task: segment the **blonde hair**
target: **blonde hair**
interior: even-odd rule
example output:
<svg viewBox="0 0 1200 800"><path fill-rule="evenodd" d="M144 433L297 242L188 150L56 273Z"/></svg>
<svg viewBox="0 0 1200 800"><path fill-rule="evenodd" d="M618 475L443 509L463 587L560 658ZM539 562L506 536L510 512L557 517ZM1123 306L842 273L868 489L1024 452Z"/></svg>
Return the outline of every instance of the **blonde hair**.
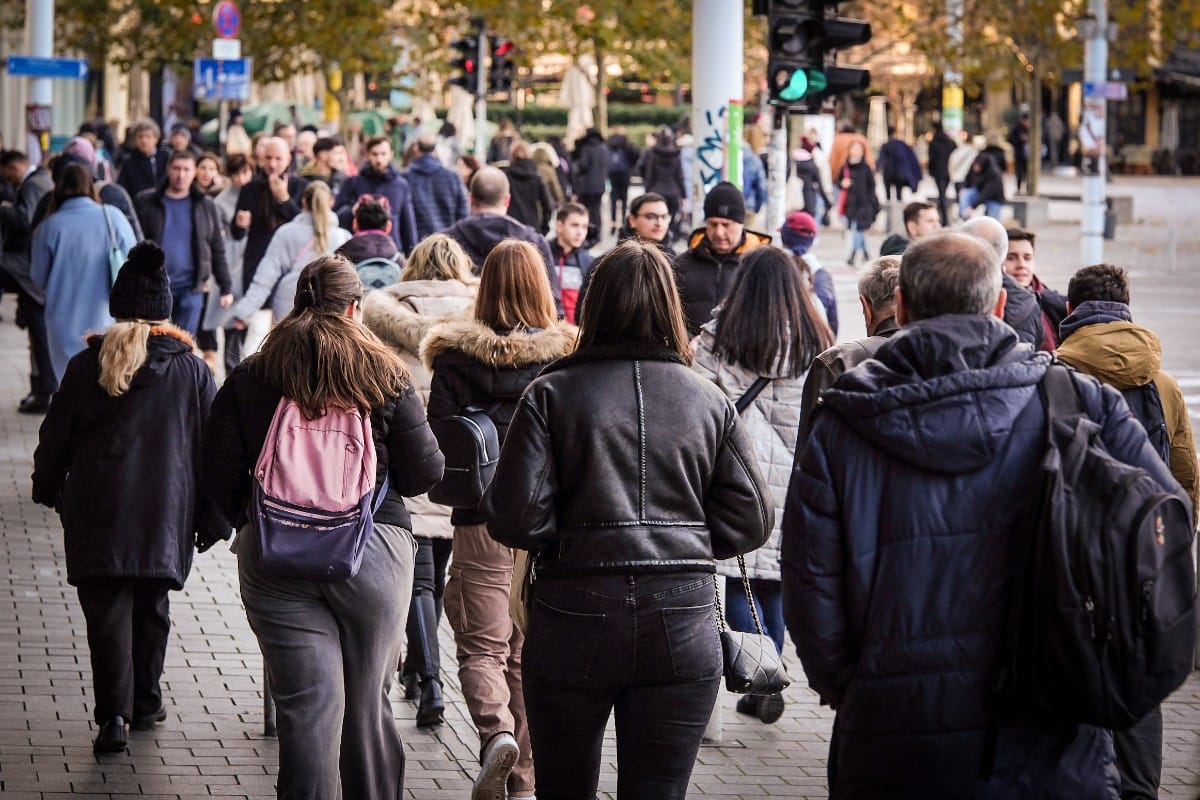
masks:
<svg viewBox="0 0 1200 800"><path fill-rule="evenodd" d="M142 320L118 321L105 332L101 346L99 360L99 384L109 396L118 397L128 391L133 377L145 363L148 351L148 342L153 322Z"/></svg>
<svg viewBox="0 0 1200 800"><path fill-rule="evenodd" d="M332 208L333 198L328 185L321 181L312 181L306 188L302 197L303 207L311 212L315 243L313 252L317 255L324 255L329 253L330 233L330 224L329 215Z"/></svg>
<svg viewBox="0 0 1200 800"><path fill-rule="evenodd" d="M433 280L457 280L465 283L473 281L472 269L473 264L459 243L448 235L441 233L435 233L425 238L414 248L402 273L400 281Z"/></svg>

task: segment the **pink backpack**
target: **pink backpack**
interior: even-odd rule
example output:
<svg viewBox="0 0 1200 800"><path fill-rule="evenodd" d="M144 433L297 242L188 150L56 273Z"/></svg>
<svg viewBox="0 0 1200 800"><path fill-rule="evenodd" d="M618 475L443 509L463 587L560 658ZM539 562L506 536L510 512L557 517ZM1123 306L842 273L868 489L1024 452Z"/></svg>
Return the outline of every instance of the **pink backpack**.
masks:
<svg viewBox="0 0 1200 800"><path fill-rule="evenodd" d="M373 531L373 518L388 490L386 477L372 505L377 463L370 419L355 409L330 409L323 416L307 421L296 403L285 397L280 400L255 468L250 514L259 545L258 566L265 572L280 577L321 581L343 580L358 574L366 544Z"/></svg>

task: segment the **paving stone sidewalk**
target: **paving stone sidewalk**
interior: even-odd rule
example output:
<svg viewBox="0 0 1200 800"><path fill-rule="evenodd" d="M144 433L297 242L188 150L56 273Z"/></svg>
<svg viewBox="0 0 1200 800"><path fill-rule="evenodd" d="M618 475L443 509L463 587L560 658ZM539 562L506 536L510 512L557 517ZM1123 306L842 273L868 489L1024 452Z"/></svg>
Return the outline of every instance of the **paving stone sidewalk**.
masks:
<svg viewBox="0 0 1200 800"><path fill-rule="evenodd" d="M92 754L90 671L83 618L73 589L65 583L60 525L53 513L29 501L31 458L41 418L16 414L16 404L27 390L27 352L24 334L13 326L14 305L9 295L0 304L0 548L0 794L7 800L55 800L61 798L122 798L132 795L156 798L273 798L277 748L274 740L263 735L262 662L237 594L235 560L222 545L198 557L185 591L172 594L173 629L164 678L169 719L154 732L132 732L127 755L96 757ZM778 724L767 726L734 713L732 695L723 694L724 744L702 749L694 772L691 796L826 798L824 772L832 714L818 706L793 656L789 667L796 682L786 693L788 708ZM454 670L452 638L444 624L441 635L446 672L447 724L431 734L415 728L415 707L399 699L393 704L408 753L405 797L417 800L466 799L477 767L478 741L468 718ZM1166 705L1164 796L1200 797L1200 678L1195 675ZM615 798L615 746L611 731L606 741L600 797Z"/></svg>

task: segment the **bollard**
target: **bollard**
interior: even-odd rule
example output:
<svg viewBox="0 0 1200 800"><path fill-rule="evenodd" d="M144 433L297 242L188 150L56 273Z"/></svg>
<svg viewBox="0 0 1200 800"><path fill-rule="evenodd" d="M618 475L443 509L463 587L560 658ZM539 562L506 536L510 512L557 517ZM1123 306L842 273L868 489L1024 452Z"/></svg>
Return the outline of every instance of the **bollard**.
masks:
<svg viewBox="0 0 1200 800"><path fill-rule="evenodd" d="M263 679L263 699L264 727L263 732L266 737L275 737L277 733L276 720L276 712L275 705L271 691L269 676L265 665L264 664Z"/></svg>

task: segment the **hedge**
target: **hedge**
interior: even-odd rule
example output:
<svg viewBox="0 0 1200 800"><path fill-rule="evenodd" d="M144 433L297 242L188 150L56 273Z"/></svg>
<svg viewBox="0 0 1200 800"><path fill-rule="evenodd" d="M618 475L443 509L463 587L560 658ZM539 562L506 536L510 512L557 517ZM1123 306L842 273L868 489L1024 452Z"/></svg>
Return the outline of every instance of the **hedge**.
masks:
<svg viewBox="0 0 1200 800"><path fill-rule="evenodd" d="M690 106L662 106L646 104L611 104L608 108L608 125L645 126L655 127L663 125L673 126L685 115L690 115ZM547 126L567 128L569 109L563 107L528 105L521 112L522 126ZM506 117L515 121L518 117L516 107L506 104L489 104L487 110L488 121L497 122Z"/></svg>

